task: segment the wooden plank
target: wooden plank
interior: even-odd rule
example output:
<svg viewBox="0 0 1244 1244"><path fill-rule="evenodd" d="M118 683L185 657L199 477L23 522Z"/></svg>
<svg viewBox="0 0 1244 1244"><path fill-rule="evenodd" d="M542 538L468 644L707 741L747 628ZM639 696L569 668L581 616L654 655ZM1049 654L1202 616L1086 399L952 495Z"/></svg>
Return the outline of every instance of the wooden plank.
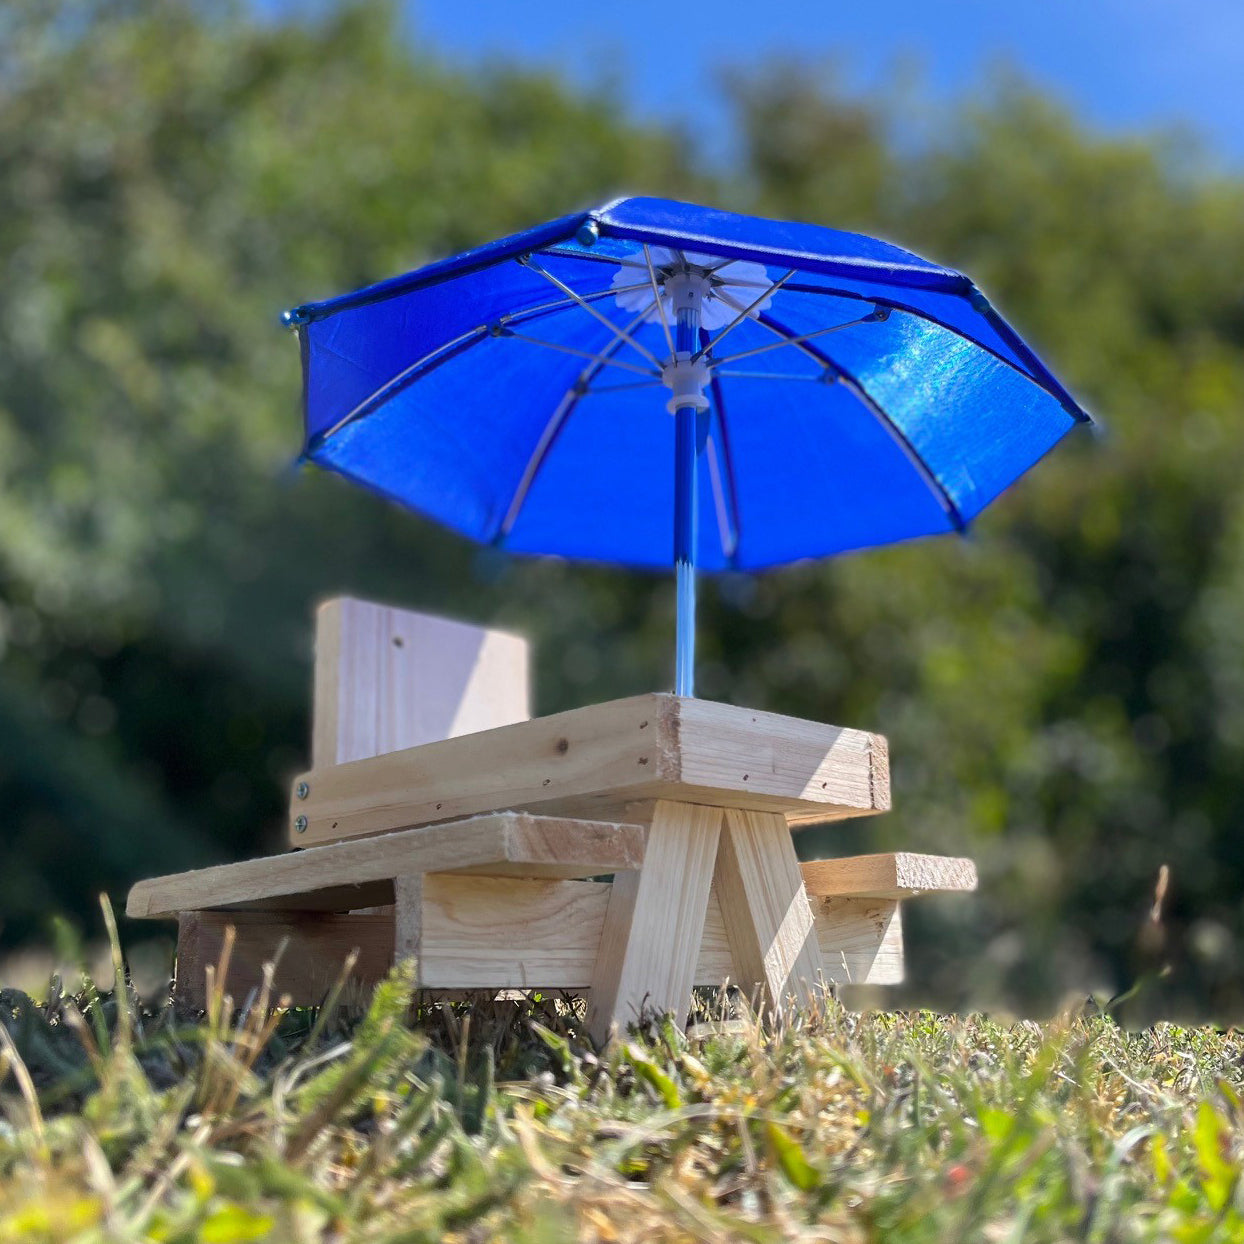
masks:
<svg viewBox="0 0 1244 1244"><path fill-rule="evenodd" d="M579 881L552 882L480 879L441 874L426 878L423 954L428 987L497 989L545 988L577 991L595 983L598 950L603 950L603 931L612 897L610 883ZM901 925L896 918L897 904L834 900L815 904L818 925L817 934L828 980L844 983L888 984L902 979ZM715 891L710 891L702 939L693 977L696 986L716 987L735 979L722 908Z"/></svg>
<svg viewBox="0 0 1244 1244"><path fill-rule="evenodd" d="M529 877L594 876L638 867L643 857L643 829L639 826L538 817L525 813L500 813L455 823L437 825L139 882L130 892L126 913L137 918L165 917L186 910L290 906L305 910L321 907L346 911L393 901L393 877L421 872L453 871Z"/></svg>
<svg viewBox="0 0 1244 1244"><path fill-rule="evenodd" d="M569 881L514 881L492 878L438 875L425 877L419 976L421 987L463 989L548 988L581 990L589 986L610 892L608 883Z"/></svg>
<svg viewBox="0 0 1244 1244"><path fill-rule="evenodd" d="M903 899L934 891L965 892L976 890L978 881L975 864L971 859L900 852L808 861L801 863L802 874L809 893L820 896L840 896Z"/></svg>
<svg viewBox="0 0 1244 1244"><path fill-rule="evenodd" d="M593 990L593 1014L616 997L616 991L603 998L596 996L597 956L606 950L603 935L614 887L605 882L489 879L440 874L425 877L420 984L432 988ZM902 979L901 925L896 902L833 899L813 903L826 979L841 983L889 984ZM700 947L688 985L716 987L736 980L721 904L714 889L709 892ZM607 1037L610 1023L592 1031Z"/></svg>
<svg viewBox="0 0 1244 1244"><path fill-rule="evenodd" d="M610 925L611 938L626 939L620 955L616 944L600 945L599 952L606 961L617 959L618 972L597 977L591 1032L596 1041L605 1042L611 1032L639 1019L644 1012L671 1013L679 1026L685 1023L695 977L723 815L715 808L659 800L655 807L628 924L624 919Z"/></svg>
<svg viewBox="0 0 1244 1244"><path fill-rule="evenodd" d="M322 999L351 949L360 948L349 1000L356 1001L386 974L395 957L415 956L420 969L420 986L445 994L465 989L492 991L539 988L580 992L593 986L613 886L602 882L480 878L448 874L425 875L421 902L416 878L407 878L401 923L390 908L369 916L250 911L184 913L180 922L177 994L188 1006L204 1006L205 967L218 961L225 928L232 924L238 932L226 988L240 1002L262 981L262 969L285 937L290 941L276 973L276 993L289 992L295 1005L315 1005ZM843 983L887 984L902 980L901 926L896 902L824 898L813 903L826 979ZM695 985L713 988L736 979L722 908L715 892L710 890L700 948L693 975Z"/></svg>
<svg viewBox="0 0 1244 1244"><path fill-rule="evenodd" d="M423 940L427 874L416 873L393 878L394 902L392 920L392 934L391 955L394 962L415 961L418 982L423 983Z"/></svg>
<svg viewBox="0 0 1244 1244"><path fill-rule="evenodd" d="M346 597L325 601L317 610L312 763L317 767L343 763L529 719L529 647L526 640L514 634Z"/></svg>
<svg viewBox="0 0 1244 1244"><path fill-rule="evenodd" d="M324 601L316 610L314 648L311 752L313 766L318 767L340 763L345 759L338 745L339 725L339 692L341 681L339 670L341 646L342 599Z"/></svg>
<svg viewBox="0 0 1244 1244"><path fill-rule="evenodd" d="M780 811L796 824L890 810L888 752L882 736L699 699L677 700L680 731L680 797L693 801L730 791L731 800L711 799L723 806Z"/></svg>
<svg viewBox="0 0 1244 1244"><path fill-rule="evenodd" d="M728 809L716 863L715 886L720 903L734 967L733 980L767 1013L781 1014L790 998L813 1001L824 979L824 968L814 926L814 919L786 821L781 815Z"/></svg>
<svg viewBox="0 0 1244 1244"><path fill-rule="evenodd" d="M520 808L589 819L619 819L634 801L662 799L777 812L802 823L878 813L889 807L888 756L879 736L740 708L666 695L646 695L580 709L314 771L295 781L309 787L306 800L293 799L291 817L306 816L308 824L300 835L291 824L291 843L305 845L373 834L503 808Z"/></svg>
<svg viewBox="0 0 1244 1244"><path fill-rule="evenodd" d="M600 933L596 938L591 957L589 982L591 986L587 1018L589 1032L599 1045L604 1045L610 1038L615 1028L619 988L635 914L642 871L618 873L609 888L608 901Z"/></svg>
<svg viewBox="0 0 1244 1244"><path fill-rule="evenodd" d="M315 771L298 780L309 788L307 799L291 801L292 816L305 815L309 824L301 835L291 827L291 843L307 845L362 836L506 808L534 807L569 796L648 786L654 772L664 775L668 768L654 697L647 696L560 714ZM583 807L602 807L604 799L582 799Z"/></svg>
<svg viewBox="0 0 1244 1244"><path fill-rule="evenodd" d="M184 912L179 921L175 992L181 1003L195 1009L206 1009L206 966L218 964L226 928L233 925L237 934L224 987L239 1005L262 983L264 964L274 958L283 941L288 941L279 962L273 1003L283 993L290 994L293 1005L317 1005L337 980L347 956L354 949L360 951L346 1000L356 1001L388 972L393 960L393 917L329 914L232 912Z"/></svg>
<svg viewBox="0 0 1244 1244"><path fill-rule="evenodd" d="M847 898L815 898L812 903L818 941L827 979L842 984L898 984L904 980L904 960L900 903L896 901Z"/></svg>

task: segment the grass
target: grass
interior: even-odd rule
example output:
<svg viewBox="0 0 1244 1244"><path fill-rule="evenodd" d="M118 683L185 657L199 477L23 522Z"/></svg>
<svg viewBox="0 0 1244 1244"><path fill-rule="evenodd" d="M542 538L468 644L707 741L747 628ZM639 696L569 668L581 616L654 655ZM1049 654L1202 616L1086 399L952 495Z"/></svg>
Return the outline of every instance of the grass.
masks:
<svg viewBox="0 0 1244 1244"><path fill-rule="evenodd" d="M910 1013L849 1013L828 996L819 1010L773 1031L750 1020L705 1017L684 1036L658 1022L599 1056L582 1040L574 1011L559 1000L429 1007L412 1000L409 975L398 969L362 1013L331 1004L315 1012L271 1010L265 996L236 1011L219 982L206 1017L186 1017L170 1004L144 1008L130 991L101 996L88 981L70 998L55 985L40 1003L12 990L0 991L0 1241L283 1241L596 1240L1037 1241L1244 1240L1244 1071L1238 1034L1165 1025L1129 1035L1104 1014L1073 1014L1044 1025Z"/></svg>

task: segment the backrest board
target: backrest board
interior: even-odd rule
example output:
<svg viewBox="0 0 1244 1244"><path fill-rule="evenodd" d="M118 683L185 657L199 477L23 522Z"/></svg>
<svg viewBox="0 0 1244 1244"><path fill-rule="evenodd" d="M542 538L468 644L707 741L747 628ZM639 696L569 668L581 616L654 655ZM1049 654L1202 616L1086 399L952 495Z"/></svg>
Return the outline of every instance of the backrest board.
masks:
<svg viewBox="0 0 1244 1244"><path fill-rule="evenodd" d="M518 635L342 596L322 603L317 612L312 757L313 768L342 763L526 720L530 718L529 643Z"/></svg>

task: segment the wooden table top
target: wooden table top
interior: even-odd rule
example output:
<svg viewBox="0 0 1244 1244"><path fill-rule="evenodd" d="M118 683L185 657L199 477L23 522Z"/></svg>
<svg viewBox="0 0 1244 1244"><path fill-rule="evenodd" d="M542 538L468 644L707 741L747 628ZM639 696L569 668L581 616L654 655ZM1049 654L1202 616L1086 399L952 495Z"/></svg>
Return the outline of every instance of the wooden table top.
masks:
<svg viewBox="0 0 1244 1244"><path fill-rule="evenodd" d="M290 816L290 845L302 847L513 808L594 820L625 820L627 808L656 798L782 813L793 827L878 813L890 809L888 748L884 736L710 701L654 693L590 706L339 765L317 768L294 780Z"/></svg>

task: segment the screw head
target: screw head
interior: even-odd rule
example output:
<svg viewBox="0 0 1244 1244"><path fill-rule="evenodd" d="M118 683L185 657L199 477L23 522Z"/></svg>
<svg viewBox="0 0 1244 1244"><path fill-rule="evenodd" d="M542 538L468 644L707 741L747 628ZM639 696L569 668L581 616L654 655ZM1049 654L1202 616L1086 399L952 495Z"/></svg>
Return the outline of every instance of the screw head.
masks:
<svg viewBox="0 0 1244 1244"><path fill-rule="evenodd" d="M304 800L308 797L310 789L309 784L304 781L298 783L296 787L296 795L299 800Z"/></svg>
<svg viewBox="0 0 1244 1244"><path fill-rule="evenodd" d="M308 826L308 821L306 815L299 815L294 822L294 827L297 833L301 834L305 832Z"/></svg>

